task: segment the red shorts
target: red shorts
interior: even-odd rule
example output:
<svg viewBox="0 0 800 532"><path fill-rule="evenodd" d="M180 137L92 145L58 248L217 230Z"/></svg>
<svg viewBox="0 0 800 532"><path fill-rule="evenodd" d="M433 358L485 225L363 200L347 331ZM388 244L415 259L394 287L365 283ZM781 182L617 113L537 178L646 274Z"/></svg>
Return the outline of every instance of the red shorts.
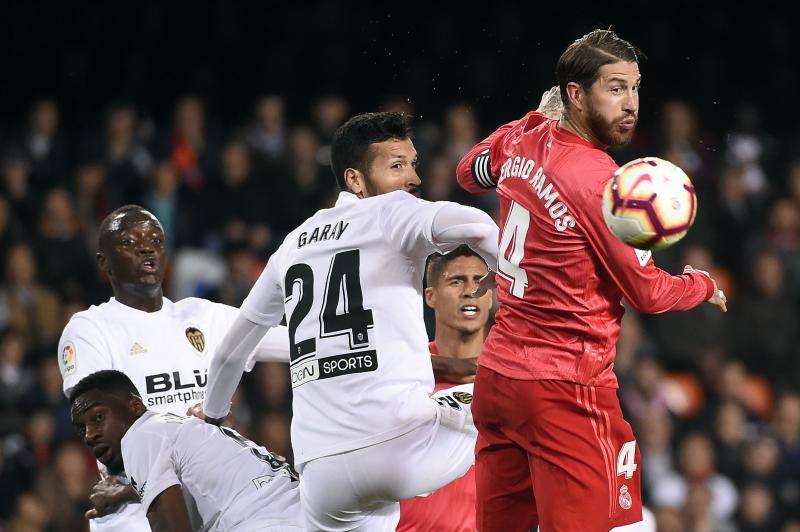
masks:
<svg viewBox="0 0 800 532"><path fill-rule="evenodd" d="M479 532L500 532L526 531L539 525L541 532L608 532L611 528L641 521L640 456L630 425L623 419L615 389L580 385L564 381L512 379L481 366L476 378L472 411L479 434L476 447L477 525Z"/></svg>

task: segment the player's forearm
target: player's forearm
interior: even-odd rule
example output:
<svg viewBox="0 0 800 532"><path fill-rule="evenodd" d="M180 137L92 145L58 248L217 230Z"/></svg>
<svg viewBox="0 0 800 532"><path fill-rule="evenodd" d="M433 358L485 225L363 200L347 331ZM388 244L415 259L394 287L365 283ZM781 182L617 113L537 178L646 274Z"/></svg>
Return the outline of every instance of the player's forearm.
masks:
<svg viewBox="0 0 800 532"><path fill-rule="evenodd" d="M684 311L697 307L712 296L714 289L712 280L700 273L691 273L675 276L670 275L665 272L659 270L659 274L653 282L647 286L638 286L626 297L633 307L638 311L649 314L658 314L673 311Z"/></svg>
<svg viewBox="0 0 800 532"><path fill-rule="evenodd" d="M229 413L231 399L240 379L248 357L253 351L266 333L269 327L252 322L239 314L214 354L209 365L209 375L203 410L206 416L219 419L224 417Z"/></svg>
<svg viewBox="0 0 800 532"><path fill-rule="evenodd" d="M439 210L433 220L432 233L434 244L445 247L451 247L466 243L485 260L490 269L496 270L499 231L498 227L489 215L477 209L456 204L447 204Z"/></svg>

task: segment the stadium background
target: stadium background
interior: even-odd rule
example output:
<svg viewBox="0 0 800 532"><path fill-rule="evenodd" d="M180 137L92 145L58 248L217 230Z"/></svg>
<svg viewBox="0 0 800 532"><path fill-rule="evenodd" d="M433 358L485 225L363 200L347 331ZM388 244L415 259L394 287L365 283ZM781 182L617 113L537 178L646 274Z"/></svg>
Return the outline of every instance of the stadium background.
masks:
<svg viewBox="0 0 800 532"><path fill-rule="evenodd" d="M335 198L335 186L326 161L331 132L351 114L380 109L402 110L412 116L426 197L471 203L495 213L491 198L470 198L456 188L453 166L475 141L502 123L522 115L553 82L554 64L565 45L592 28L612 26L646 52L639 132L633 146L613 154L619 163L640 155L658 155L681 165L696 183L701 202L696 225L682 244L655 255L658 265L677 273L685 263L713 272L729 296L730 313L722 315L708 305L689 313L653 318L627 313L619 348L620 398L640 441L647 504L657 512L660 530L800 530L800 134L797 100L799 35L789 14L770 2L736 8L714 4L621 2L611 10L579 5L518 6L396 3L372 6L334 2L239 6L229 2L138 5L5 3L1 9L4 83L0 84L0 259L0 530L83 531L88 490L95 478L93 459L72 434L57 365L55 343L69 315L111 296L93 263L98 222L113 208L126 202L142 202L164 222L172 257L165 293L174 300L195 294L238 306L283 233ZM243 382L234 411L242 432L289 457L290 399L282 366L264 364Z"/></svg>

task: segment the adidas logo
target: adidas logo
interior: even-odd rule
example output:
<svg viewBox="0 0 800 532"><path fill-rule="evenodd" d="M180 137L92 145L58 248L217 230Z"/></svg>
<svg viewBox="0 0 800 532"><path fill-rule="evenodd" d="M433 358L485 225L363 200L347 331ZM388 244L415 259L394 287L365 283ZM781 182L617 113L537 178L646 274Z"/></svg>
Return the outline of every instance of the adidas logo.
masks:
<svg viewBox="0 0 800 532"><path fill-rule="evenodd" d="M140 345L138 342L134 342L130 350L130 355L138 355L147 352L148 350Z"/></svg>

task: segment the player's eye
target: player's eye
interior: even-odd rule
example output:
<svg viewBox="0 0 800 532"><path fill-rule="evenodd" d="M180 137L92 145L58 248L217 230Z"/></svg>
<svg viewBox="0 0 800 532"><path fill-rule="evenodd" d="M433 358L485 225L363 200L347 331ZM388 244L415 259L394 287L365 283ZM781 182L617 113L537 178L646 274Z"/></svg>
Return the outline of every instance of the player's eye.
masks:
<svg viewBox="0 0 800 532"><path fill-rule="evenodd" d="M97 423L102 422L104 418L104 414L100 413L97 413L94 417L94 422Z"/></svg>
<svg viewBox="0 0 800 532"><path fill-rule="evenodd" d="M131 245L134 243L133 239L127 238L125 239L123 239L122 243L125 245Z"/></svg>
<svg viewBox="0 0 800 532"><path fill-rule="evenodd" d="M624 90L620 87L615 87L611 89L611 92L614 94L621 94L623 91Z"/></svg>
<svg viewBox="0 0 800 532"><path fill-rule="evenodd" d="M418 161L416 160L415 159L412 163L412 167L416 169L418 166Z"/></svg>
<svg viewBox="0 0 800 532"><path fill-rule="evenodd" d="M397 162L399 163L395 163L390 167L393 169L400 169L402 167L402 163L401 163Z"/></svg>

